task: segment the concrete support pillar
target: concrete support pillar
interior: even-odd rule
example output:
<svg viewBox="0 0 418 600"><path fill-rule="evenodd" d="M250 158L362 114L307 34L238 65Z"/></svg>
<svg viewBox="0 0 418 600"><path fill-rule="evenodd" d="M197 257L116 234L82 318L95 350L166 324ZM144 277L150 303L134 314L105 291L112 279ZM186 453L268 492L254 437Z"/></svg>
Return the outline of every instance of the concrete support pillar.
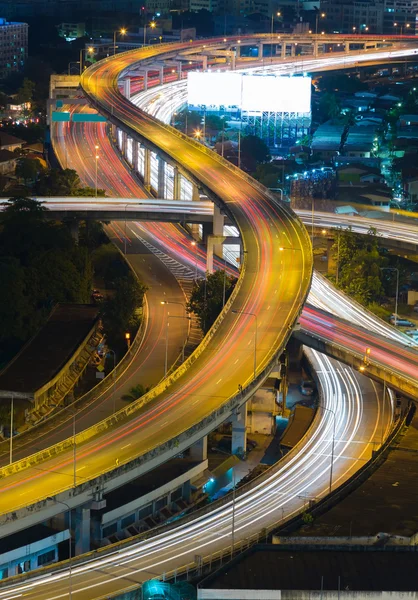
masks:
<svg viewBox="0 0 418 600"><path fill-rule="evenodd" d="M198 187L195 185L193 185L193 189L192 200L195 201L200 201L200 195Z"/></svg>
<svg viewBox="0 0 418 600"><path fill-rule="evenodd" d="M112 124L111 125L111 136L113 140L116 140L117 134L117 129L116 125Z"/></svg>
<svg viewBox="0 0 418 600"><path fill-rule="evenodd" d="M123 80L123 95L129 100L131 96L131 79L128 77Z"/></svg>
<svg viewBox="0 0 418 600"><path fill-rule="evenodd" d="M222 245L225 239L225 236L221 236L209 235L207 239L207 254L206 271L209 273L213 273L214 269L213 266L213 262L214 248L216 247L221 248L221 252L218 256L222 257Z"/></svg>
<svg viewBox="0 0 418 600"><path fill-rule="evenodd" d="M178 62L178 79L181 80L182 76L182 63L180 62Z"/></svg>
<svg viewBox="0 0 418 600"><path fill-rule="evenodd" d="M122 133L122 152L123 156L126 156L127 146L127 140L128 136L126 132L124 130Z"/></svg>
<svg viewBox="0 0 418 600"><path fill-rule="evenodd" d="M158 165L158 188L157 195L159 199L164 199L165 189L165 161L160 157L158 157L159 162Z"/></svg>
<svg viewBox="0 0 418 600"><path fill-rule="evenodd" d="M296 46L293 42L291 45L291 57L294 57L296 54Z"/></svg>
<svg viewBox="0 0 418 600"><path fill-rule="evenodd" d="M231 450L232 454L243 455L246 453L247 429L247 405L245 404L239 409L237 409L236 413L232 416L231 420L232 426L232 443Z"/></svg>
<svg viewBox="0 0 418 600"><path fill-rule="evenodd" d="M206 436L200 440L190 447L190 457L192 460L201 462L207 459L207 436Z"/></svg>
<svg viewBox="0 0 418 600"><path fill-rule="evenodd" d="M313 45L314 47L314 55L315 57L318 56L319 49L319 45L318 42L315 41Z"/></svg>
<svg viewBox="0 0 418 600"><path fill-rule="evenodd" d="M150 182L150 176L151 168L150 166L151 154L149 149L145 147L144 150L145 150L145 154L144 159L145 157L144 166L144 185L149 188Z"/></svg>
<svg viewBox="0 0 418 600"><path fill-rule="evenodd" d="M202 66L203 70L207 70L207 56L203 56L202 59Z"/></svg>
<svg viewBox="0 0 418 600"><path fill-rule="evenodd" d="M73 510L73 518L75 533L75 554L76 556L90 551L90 508L80 507Z"/></svg>
<svg viewBox="0 0 418 600"><path fill-rule="evenodd" d="M236 66L236 58L235 54L232 54L231 57L231 70L235 70Z"/></svg>
<svg viewBox="0 0 418 600"><path fill-rule="evenodd" d="M132 162L133 164L133 168L137 173L138 167L138 148L139 142L134 139L133 138L132 147L133 158Z"/></svg>
<svg viewBox="0 0 418 600"><path fill-rule="evenodd" d="M191 234L194 240L200 240L200 235L199 224L193 223L194 224L190 224L190 228Z"/></svg>
<svg viewBox="0 0 418 600"><path fill-rule="evenodd" d="M283 60L286 56L286 43L282 43L281 48L281 57Z"/></svg>
<svg viewBox="0 0 418 600"><path fill-rule="evenodd" d="M180 174L178 168L179 167L174 167L174 177L173 194L174 200L179 200L180 198Z"/></svg>
<svg viewBox="0 0 418 600"><path fill-rule="evenodd" d="M145 92L148 88L148 72L146 69L143 74L143 89Z"/></svg>
<svg viewBox="0 0 418 600"><path fill-rule="evenodd" d="M164 82L164 68L162 65L159 70L159 76L160 84L162 85Z"/></svg>
<svg viewBox="0 0 418 600"><path fill-rule="evenodd" d="M287 349L288 365L288 370L291 371L295 367L299 368L302 359L303 353L303 344L293 336L292 336L289 341L286 348Z"/></svg>
<svg viewBox="0 0 418 600"><path fill-rule="evenodd" d="M183 498L186 502L189 502L191 497L191 485L190 481L188 481L183 484L182 494Z"/></svg>
<svg viewBox="0 0 418 600"><path fill-rule="evenodd" d="M259 60L262 59L263 55L263 43L259 43L258 46L258 58Z"/></svg>
<svg viewBox="0 0 418 600"><path fill-rule="evenodd" d="M346 54L347 52L347 55L350 51L350 42L345 42L344 45L344 50Z"/></svg>
<svg viewBox="0 0 418 600"><path fill-rule="evenodd" d="M214 205L213 225L212 232L214 236L223 236L224 232L224 224L225 218L220 209L215 203ZM214 251L217 256L223 257L223 248L222 242L214 245Z"/></svg>

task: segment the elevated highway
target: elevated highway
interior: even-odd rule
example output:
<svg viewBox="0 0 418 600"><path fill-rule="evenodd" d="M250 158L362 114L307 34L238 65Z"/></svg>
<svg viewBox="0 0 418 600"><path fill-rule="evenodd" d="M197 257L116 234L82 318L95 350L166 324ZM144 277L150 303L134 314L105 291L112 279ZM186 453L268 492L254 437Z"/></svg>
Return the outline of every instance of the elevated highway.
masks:
<svg viewBox="0 0 418 600"><path fill-rule="evenodd" d="M25 528L41 511L46 518L61 511L62 507L46 499L52 496L73 506L91 501L92 490L99 488L105 491L119 487L128 478L150 469L191 445L233 414L250 396L267 376L288 339L310 286L312 261L310 241L298 219L287 208L274 206L266 189L203 147L140 112L119 93L117 83L120 72L134 61L165 51L164 45L115 57L96 64L83 75L83 87L94 103L111 119L176 163L235 220L240 230L245 252L242 274L233 295L215 324L197 351L171 376L127 409L76 436L78 468L83 468L83 482L73 487L73 441L69 440L0 470L2 493L0 497L0 528L3 533L16 530L16 516L18 527ZM294 256L283 256L277 249L286 242L292 244ZM257 365L254 379L254 330L257 326Z"/></svg>
<svg viewBox="0 0 418 600"><path fill-rule="evenodd" d="M80 567L76 574L76 578L80 577L80 593L83 593L85 598L99 597L92 594L101 593L97 589L112 575L111 579L117 585L115 579L122 580L124 586L135 585L134 580L139 581L136 577L138 570L146 577L150 577L150 572L145 566L138 566L138 562L133 557L133 553L129 552L123 558L119 551L117 557L113 556L110 562L101 560L97 563L91 563L86 567ZM28 586L14 586L14 591L26 597L47 598L51 599L61 597L62 583L68 576L68 570L64 570L54 575L48 573L46 579L42 577ZM157 551L162 560L169 560L166 550L162 559L162 545ZM261 497L261 510L265 514L266 510L265 497ZM256 524L257 519L252 515L251 520L252 526L260 527ZM222 527L223 517L218 515L218 525ZM225 537L219 532L215 534L212 529L211 536L215 535L221 538ZM229 515L225 523L226 528L231 516L231 510L229 506ZM148 567L153 570L159 567L153 563ZM45 584L48 589L45 593L41 588ZM201 526L197 524L200 538ZM277 496L277 491L272 490L273 496ZM248 531L248 523L242 527ZM193 543L193 553L197 544ZM167 542L164 542L164 548L167 548ZM276 505L272 510L278 510ZM110 595L110 589L105 592ZM102 583L98 583L100 578Z"/></svg>

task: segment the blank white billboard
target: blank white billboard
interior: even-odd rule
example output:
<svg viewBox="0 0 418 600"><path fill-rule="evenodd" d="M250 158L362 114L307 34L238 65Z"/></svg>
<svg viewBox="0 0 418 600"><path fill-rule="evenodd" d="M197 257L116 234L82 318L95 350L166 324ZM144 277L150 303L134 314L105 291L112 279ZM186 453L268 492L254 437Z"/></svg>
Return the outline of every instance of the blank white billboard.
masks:
<svg viewBox="0 0 418 600"><path fill-rule="evenodd" d="M231 107L240 107L245 111L253 113L266 112L286 112L309 113L311 109L311 78L295 76L254 75L226 72L189 72L188 77L188 105L198 107L203 105L208 108Z"/></svg>

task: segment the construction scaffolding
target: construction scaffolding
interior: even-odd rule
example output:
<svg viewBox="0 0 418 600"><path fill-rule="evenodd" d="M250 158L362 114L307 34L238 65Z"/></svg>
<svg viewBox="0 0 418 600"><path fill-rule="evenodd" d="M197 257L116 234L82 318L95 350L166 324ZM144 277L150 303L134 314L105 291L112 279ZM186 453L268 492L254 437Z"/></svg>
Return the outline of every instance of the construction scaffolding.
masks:
<svg viewBox="0 0 418 600"><path fill-rule="evenodd" d="M260 137L270 148L290 147L310 133L311 121L311 112L306 113L286 112L270 112L250 113L242 110L241 119L246 133Z"/></svg>

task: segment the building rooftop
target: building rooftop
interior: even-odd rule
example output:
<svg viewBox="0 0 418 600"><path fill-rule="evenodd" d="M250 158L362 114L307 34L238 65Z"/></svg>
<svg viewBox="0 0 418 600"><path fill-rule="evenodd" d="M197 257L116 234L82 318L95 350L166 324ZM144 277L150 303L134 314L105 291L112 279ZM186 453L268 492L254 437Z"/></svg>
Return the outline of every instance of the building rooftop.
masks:
<svg viewBox="0 0 418 600"><path fill-rule="evenodd" d="M418 579L416 575L417 554L415 548L388 550L353 547L349 550L337 548L281 546L277 545L259 545L250 549L201 581L198 586L199 590L308 590L312 591L327 590L337 590L339 586L342 591L387 592L418 591ZM199 598L232 597L225 595L217 596L201 593Z"/></svg>
<svg viewBox="0 0 418 600"><path fill-rule="evenodd" d="M340 148L342 135L344 131L344 125L338 124L334 124L331 122L326 122L318 127L314 134L312 144L312 148L314 151L327 150L331 150L338 151Z"/></svg>
<svg viewBox="0 0 418 600"><path fill-rule="evenodd" d="M12 135L0 131L0 148L4 148L7 146L20 144L21 145L25 144L25 141Z"/></svg>
<svg viewBox="0 0 418 600"><path fill-rule="evenodd" d="M99 309L96 305L76 304L60 304L55 307L46 323L5 368L0 373L0 390L17 392L24 394L33 394L54 377L70 359L90 332L98 318Z"/></svg>

